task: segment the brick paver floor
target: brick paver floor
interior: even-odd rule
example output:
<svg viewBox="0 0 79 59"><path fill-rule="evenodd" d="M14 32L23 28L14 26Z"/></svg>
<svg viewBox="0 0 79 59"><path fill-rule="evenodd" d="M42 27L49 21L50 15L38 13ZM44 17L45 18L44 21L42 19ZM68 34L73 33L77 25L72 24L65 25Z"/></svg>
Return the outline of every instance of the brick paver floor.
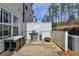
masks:
<svg viewBox="0 0 79 59"><path fill-rule="evenodd" d="M26 42L26 43L23 47L13 54L13 56L56 56L60 55L56 52L61 51L62 51L57 45L52 42L44 42L41 41L37 42L29 42L31 43Z"/></svg>

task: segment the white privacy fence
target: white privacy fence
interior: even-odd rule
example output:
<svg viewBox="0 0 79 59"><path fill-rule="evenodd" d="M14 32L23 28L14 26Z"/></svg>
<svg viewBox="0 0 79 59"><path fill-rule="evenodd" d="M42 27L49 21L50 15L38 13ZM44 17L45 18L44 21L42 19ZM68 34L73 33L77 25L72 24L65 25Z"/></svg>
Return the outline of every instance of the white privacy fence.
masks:
<svg viewBox="0 0 79 59"><path fill-rule="evenodd" d="M55 30L53 31L52 32L52 40L63 49L66 51L68 50L68 32L66 31L61 31Z"/></svg>
<svg viewBox="0 0 79 59"><path fill-rule="evenodd" d="M51 38L52 25L52 23L50 22L39 22L41 23L37 22L27 22L26 30L27 34L26 33L27 40L30 40L31 38L29 34L30 32L31 34L33 30L38 33L39 36L41 34L42 35L42 39L44 39L46 37L50 37Z"/></svg>
<svg viewBox="0 0 79 59"><path fill-rule="evenodd" d="M68 49L75 51L79 51L79 36L77 35L72 35L68 34L68 31L64 31L54 30L52 32L52 40L59 46L66 51L68 51Z"/></svg>
<svg viewBox="0 0 79 59"><path fill-rule="evenodd" d="M51 31L41 31L42 39L44 39L46 37L50 37L51 39ZM27 31L27 40L30 40L31 38L29 34L30 33L32 33L32 31ZM39 40L39 35L41 34L38 34L38 39L36 40ZM38 31L37 33L39 33Z"/></svg>

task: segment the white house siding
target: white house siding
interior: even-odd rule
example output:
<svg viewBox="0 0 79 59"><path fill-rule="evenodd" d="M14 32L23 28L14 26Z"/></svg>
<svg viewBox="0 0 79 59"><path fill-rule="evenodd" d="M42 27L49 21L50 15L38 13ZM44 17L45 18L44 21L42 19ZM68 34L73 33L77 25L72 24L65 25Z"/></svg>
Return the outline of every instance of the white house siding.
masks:
<svg viewBox="0 0 79 59"><path fill-rule="evenodd" d="M23 10L22 5L20 2L19 4L15 3L0 3L0 8L2 8L6 10L12 14L11 16L12 18L13 16L12 15L14 15L18 17L18 21L20 21L16 24L13 24L13 25L18 26L18 34L21 35L22 29L22 18L23 20L22 15L22 8ZM0 42L0 53L4 51L4 39L1 39ZM12 21L12 19L10 20ZM12 27L12 23L11 24ZM13 34L11 36L14 34L11 32ZM19 9L21 10L18 10Z"/></svg>
<svg viewBox="0 0 79 59"><path fill-rule="evenodd" d="M22 32L22 25L23 17L22 19L23 15L22 17L23 9L22 11L23 7L23 4L21 3L0 3L0 7L1 5L3 9L4 8L14 15L16 15L18 18L18 24L19 28L18 33L20 36ZM19 9L19 10L18 11L18 9Z"/></svg>
<svg viewBox="0 0 79 59"><path fill-rule="evenodd" d="M4 40L0 40L0 52L3 52L4 50Z"/></svg>
<svg viewBox="0 0 79 59"><path fill-rule="evenodd" d="M22 35L23 30L23 26L24 26L25 26L25 22L24 25L23 24L23 3L0 3L0 6L3 6L1 7L6 9L13 14L17 16L18 16L19 19L18 20L19 32L18 31L19 35ZM26 22L32 22L33 21L32 17L33 18L32 10L32 6L31 3L25 3L24 7L25 5L24 9L25 19L24 17L25 21ZM27 5L27 9L26 11L26 7ZM30 17L30 15L31 15L31 16Z"/></svg>
<svg viewBox="0 0 79 59"><path fill-rule="evenodd" d="M27 40L30 40L31 39L29 33L33 32L31 31L33 30L35 30L39 33L40 30L42 34L42 39L44 39L46 37L50 37L51 39L51 34L52 26L51 28L52 24L49 22L39 22L41 23L37 22L27 22L27 30L26 28L27 32L27 36L26 34Z"/></svg>
<svg viewBox="0 0 79 59"><path fill-rule="evenodd" d="M12 26L13 25L18 26L18 35L23 35L23 30L26 30L22 28L26 25L24 24L23 26L23 3L0 3L0 8L2 8L6 10L12 14L11 16L12 18L13 16L12 15L14 15L18 17L18 23L14 24L11 23L10 25ZM31 4L26 3L28 10L24 10L25 12L25 20L30 20L28 19L28 17L31 18L30 21L31 19L32 21L32 17L30 17L30 14L32 14L32 8ZM0 39L0 53L4 51L4 39ZM13 35L12 31L11 33L11 37ZM31 9L31 10L30 11L30 9ZM11 20L12 22L12 19ZM13 29L12 28L12 30L13 30Z"/></svg>

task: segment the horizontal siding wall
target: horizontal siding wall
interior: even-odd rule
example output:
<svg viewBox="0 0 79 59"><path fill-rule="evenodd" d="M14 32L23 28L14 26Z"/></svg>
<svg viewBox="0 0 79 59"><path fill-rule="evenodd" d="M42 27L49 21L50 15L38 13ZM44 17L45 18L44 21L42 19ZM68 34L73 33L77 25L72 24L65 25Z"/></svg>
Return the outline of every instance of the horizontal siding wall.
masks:
<svg viewBox="0 0 79 59"><path fill-rule="evenodd" d="M67 33L66 31L59 31L55 30L53 31L52 32L52 40L63 49L66 51L67 51L68 47L68 41L67 36L68 38Z"/></svg>
<svg viewBox="0 0 79 59"><path fill-rule="evenodd" d="M0 40L0 53L4 51L4 40Z"/></svg>
<svg viewBox="0 0 79 59"><path fill-rule="evenodd" d="M79 36L76 36L75 39L75 51L79 51Z"/></svg>
<svg viewBox="0 0 79 59"><path fill-rule="evenodd" d="M73 35L69 35L69 45L70 43L69 49L73 50L74 51L79 51L79 36Z"/></svg>

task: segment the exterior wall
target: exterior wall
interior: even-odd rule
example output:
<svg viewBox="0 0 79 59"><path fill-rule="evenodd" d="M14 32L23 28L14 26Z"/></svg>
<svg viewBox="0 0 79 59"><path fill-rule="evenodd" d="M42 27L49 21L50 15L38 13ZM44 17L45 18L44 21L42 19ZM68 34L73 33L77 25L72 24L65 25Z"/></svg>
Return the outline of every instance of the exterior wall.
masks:
<svg viewBox="0 0 79 59"><path fill-rule="evenodd" d="M69 36L67 36L65 31L59 31L55 30L53 31L52 32L52 41L53 41L63 49L66 51L67 51L68 47L67 43L68 45L67 37Z"/></svg>
<svg viewBox="0 0 79 59"><path fill-rule="evenodd" d="M23 7L23 4L21 3L0 3L0 7L1 5L3 9L4 8L10 12L18 17L18 23L19 29L18 34L21 35L22 31L22 27L23 15L22 17L23 9L22 11Z"/></svg>
<svg viewBox="0 0 79 59"><path fill-rule="evenodd" d="M25 22L24 25L23 24L23 3L0 3L0 7L1 5L3 9L4 8L13 14L17 16L18 16L19 19L18 20L19 31L18 31L20 36L21 35L22 35L23 30L23 25L25 27ZM25 16L25 19L24 17L25 21L30 21L28 22L33 21L32 17L33 19L32 9L32 5L30 3L26 3L24 6L24 10L25 14L24 12ZM27 5L27 10L25 9L26 7ZM31 16L30 17L30 15L31 15Z"/></svg>
<svg viewBox="0 0 79 59"><path fill-rule="evenodd" d="M0 40L0 52L4 51L4 40Z"/></svg>
<svg viewBox="0 0 79 59"><path fill-rule="evenodd" d="M23 32L22 32L25 37L26 40L26 36L27 28L27 22L23 22Z"/></svg>
<svg viewBox="0 0 79 59"><path fill-rule="evenodd" d="M23 29L22 27L25 26L25 22L23 26L23 3L0 3L1 6L8 10L15 15L17 15L19 19L18 20L19 31L19 35L22 35ZM24 17L26 23L27 22L32 22L33 21L32 17L33 18L32 10L32 6L31 3L25 3L24 7L24 11L25 19ZM27 5L27 9L26 11L26 7ZM31 15L31 16L30 17L30 15Z"/></svg>
<svg viewBox="0 0 79 59"><path fill-rule="evenodd" d="M29 22L33 22L33 15L32 11L33 13L32 7L32 3L25 3L24 6L24 17L23 15L24 19L24 20L22 28L23 32L21 33L25 36L26 39L26 37L25 34L26 36L26 31L27 25L26 27L28 21Z"/></svg>
<svg viewBox="0 0 79 59"><path fill-rule="evenodd" d="M23 35L23 33L27 29L25 27L26 22L23 23L23 3L0 3L0 8L2 8L11 13L12 15L11 16L13 18L13 15L17 16L18 17L18 23L15 24L13 23L13 19L11 19L11 24L10 25L13 26L14 25L14 26L18 26L18 35ZM25 13L24 14L25 15L25 18L24 18L25 20L32 21L32 5L27 3L27 2L25 6L27 5L27 7L28 9L26 10L24 6L24 11ZM4 39L0 39L0 46L1 48L0 48L0 53L4 51ZM11 37L13 37L13 27L11 27ZM6 24L5 22L4 24ZM31 16L30 15L31 14ZM24 27L24 29L23 28ZM1 22L0 22L1 23ZM9 25L9 24L8 24Z"/></svg>
<svg viewBox="0 0 79 59"><path fill-rule="evenodd" d="M6 3L0 3L0 8L2 8L11 13L11 18L12 16L11 21L11 25L10 23L11 27L11 38L13 35L13 25L16 26L18 26L18 35L21 35L22 29L22 18L23 20L22 16L23 18L22 13L23 9L22 11L23 7L21 6L23 6L20 2L19 4L15 3L8 3L10 4ZM0 53L4 51L4 39L0 39ZM12 17L13 19L13 15L17 16L18 18L18 23L16 24L12 23L13 21ZM10 24L8 23L7 23L8 25ZM5 22L4 24L6 24Z"/></svg>
<svg viewBox="0 0 79 59"><path fill-rule="evenodd" d="M27 22L32 22L33 21L33 17L32 10L33 12L32 7L32 3L26 3L24 6L25 19L24 21Z"/></svg>
<svg viewBox="0 0 79 59"><path fill-rule="evenodd" d="M27 35L26 36L29 41L31 39L29 33L33 32L32 31L32 30L36 30L38 33L38 35L41 31L42 37L43 40L45 37L50 37L51 39L51 32L52 28L51 25L52 27L51 23L47 22L37 23L39 22L27 22Z"/></svg>

